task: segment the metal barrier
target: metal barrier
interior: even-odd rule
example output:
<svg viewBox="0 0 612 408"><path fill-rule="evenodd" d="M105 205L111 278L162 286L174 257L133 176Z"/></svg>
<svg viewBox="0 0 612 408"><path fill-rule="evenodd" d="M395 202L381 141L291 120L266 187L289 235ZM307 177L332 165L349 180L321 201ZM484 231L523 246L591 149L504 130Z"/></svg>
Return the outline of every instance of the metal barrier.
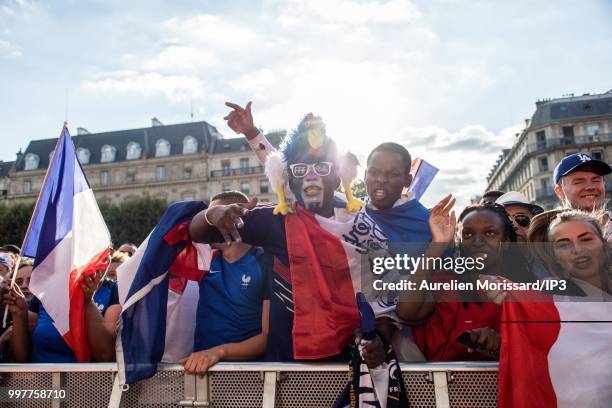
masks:
<svg viewBox="0 0 612 408"><path fill-rule="evenodd" d="M220 363L211 368L208 374L202 377L185 374L180 365L161 365L157 375L133 385L123 394L122 407L143 407L160 408L182 406L193 406L223 408L280 407L285 408L329 408L347 382L347 365L334 364L272 363ZM15 402L0 402L1 407L107 407L110 398L114 376L117 370L116 364L0 364L0 387L12 389L42 389L63 388L67 390L66 400L22 400ZM497 363L462 363L401 363L403 378L412 407L497 407Z"/></svg>

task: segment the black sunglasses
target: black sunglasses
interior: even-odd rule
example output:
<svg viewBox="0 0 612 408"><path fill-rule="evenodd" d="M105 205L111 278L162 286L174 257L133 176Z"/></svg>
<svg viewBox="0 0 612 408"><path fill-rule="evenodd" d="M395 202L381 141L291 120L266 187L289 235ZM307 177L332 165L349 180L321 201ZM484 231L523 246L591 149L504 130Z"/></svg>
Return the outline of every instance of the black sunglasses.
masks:
<svg viewBox="0 0 612 408"><path fill-rule="evenodd" d="M513 217L513 219L516 223L517 224L522 227L527 227L530 225L531 221L531 220L528 216L524 215L517 215Z"/></svg>

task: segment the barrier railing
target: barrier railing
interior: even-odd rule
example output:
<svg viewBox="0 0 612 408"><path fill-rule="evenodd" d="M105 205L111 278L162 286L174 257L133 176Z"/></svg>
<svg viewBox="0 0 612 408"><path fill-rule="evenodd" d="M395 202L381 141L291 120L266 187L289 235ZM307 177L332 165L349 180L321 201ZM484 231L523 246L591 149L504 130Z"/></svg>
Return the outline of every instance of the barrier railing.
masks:
<svg viewBox="0 0 612 408"><path fill-rule="evenodd" d="M329 408L347 382L347 365L340 364L266 363L221 363L212 367L206 376L186 375L180 365L162 365L156 376L133 385L123 394L121 407L157 407L197 406L221 408L261 407L298 408ZM66 389L65 400L45 400L23 399L12 402L0 402L0 406L27 407L107 407L117 369L116 364L0 364L0 387L16 390L33 389ZM403 377L411 407L497 407L497 363L460 363L401 363Z"/></svg>

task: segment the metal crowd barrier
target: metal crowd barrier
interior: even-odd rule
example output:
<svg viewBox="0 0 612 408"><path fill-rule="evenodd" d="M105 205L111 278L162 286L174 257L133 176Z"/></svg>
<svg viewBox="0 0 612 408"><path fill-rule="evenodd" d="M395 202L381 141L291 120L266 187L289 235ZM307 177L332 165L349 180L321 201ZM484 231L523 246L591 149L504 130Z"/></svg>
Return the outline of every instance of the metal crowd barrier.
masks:
<svg viewBox="0 0 612 408"><path fill-rule="evenodd" d="M261 363L220 363L211 368L208 374L202 377L185 374L180 365L163 365L154 377L133 385L123 394L121 406L161 408L183 406L225 408L277 407L282 408L329 408L346 384L348 369L345 364ZM42 400L26 399L10 402L6 399L0 402L1 407L85 407L90 408L107 407L117 369L115 364L0 364L0 387L7 389L67 389L65 400ZM447 407L468 408L497 406L497 363L461 363L402 363L401 367L411 407Z"/></svg>

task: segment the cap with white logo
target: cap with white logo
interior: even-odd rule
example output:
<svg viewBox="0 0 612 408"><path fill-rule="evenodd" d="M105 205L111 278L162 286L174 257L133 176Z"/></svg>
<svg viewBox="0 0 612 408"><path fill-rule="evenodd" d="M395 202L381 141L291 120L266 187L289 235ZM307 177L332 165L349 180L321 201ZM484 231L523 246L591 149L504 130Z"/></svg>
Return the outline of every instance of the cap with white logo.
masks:
<svg viewBox="0 0 612 408"><path fill-rule="evenodd" d="M611 173L612 169L606 162L595 159L588 153L574 153L563 158L555 168L553 177L555 184L558 184L561 178L569 174L574 171L579 170L582 168L587 171L591 171L596 174L601 175L606 175Z"/></svg>

